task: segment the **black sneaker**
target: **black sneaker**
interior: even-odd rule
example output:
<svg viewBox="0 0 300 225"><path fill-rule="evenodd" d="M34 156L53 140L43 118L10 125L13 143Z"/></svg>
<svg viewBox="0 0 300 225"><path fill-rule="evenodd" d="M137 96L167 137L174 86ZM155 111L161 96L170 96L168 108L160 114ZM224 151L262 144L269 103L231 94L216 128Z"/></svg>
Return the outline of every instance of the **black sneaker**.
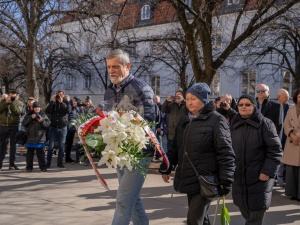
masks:
<svg viewBox="0 0 300 225"><path fill-rule="evenodd" d="M57 166L57 167L61 168L65 168L65 167L62 163L58 163Z"/></svg>
<svg viewBox="0 0 300 225"><path fill-rule="evenodd" d="M43 172L47 172L47 169L45 168L40 170Z"/></svg>
<svg viewBox="0 0 300 225"><path fill-rule="evenodd" d="M19 168L15 165L11 165L10 167L9 165L9 170L19 170Z"/></svg>
<svg viewBox="0 0 300 225"><path fill-rule="evenodd" d="M26 169L26 172L32 172L32 169Z"/></svg>

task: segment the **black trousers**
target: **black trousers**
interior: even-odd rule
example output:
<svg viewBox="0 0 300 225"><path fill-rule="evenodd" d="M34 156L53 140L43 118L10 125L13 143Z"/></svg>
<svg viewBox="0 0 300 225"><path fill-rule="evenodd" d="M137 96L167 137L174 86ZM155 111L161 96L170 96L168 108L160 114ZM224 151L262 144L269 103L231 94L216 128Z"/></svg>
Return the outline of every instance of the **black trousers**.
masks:
<svg viewBox="0 0 300 225"><path fill-rule="evenodd" d="M210 225L210 222L207 214L211 201L212 200L204 197L199 193L200 194L195 194L193 195L187 194L188 202L188 206L189 206L188 210L187 219L187 224L190 225Z"/></svg>
<svg viewBox="0 0 300 225"><path fill-rule="evenodd" d="M15 163L16 147L16 143L15 136L18 130L18 126L6 126L0 125L0 168L2 168L2 164L5 157L6 152L6 148L8 141L8 137L10 140L10 151L9 162L9 166L13 166Z"/></svg>
<svg viewBox="0 0 300 225"><path fill-rule="evenodd" d="M65 159L66 161L71 160L71 152L73 144L73 142L76 130L70 129L68 129L67 136L66 135L65 150Z"/></svg>
<svg viewBox="0 0 300 225"><path fill-rule="evenodd" d="M251 211L247 209L239 208L243 217L246 219L245 225L263 225L263 221L266 211L267 210L255 211Z"/></svg>
<svg viewBox="0 0 300 225"><path fill-rule="evenodd" d="M30 169L31 171L33 168L33 164L34 152L36 149L36 153L38 160L39 168L42 169L46 169L45 154L43 148L27 148L26 161L26 169Z"/></svg>

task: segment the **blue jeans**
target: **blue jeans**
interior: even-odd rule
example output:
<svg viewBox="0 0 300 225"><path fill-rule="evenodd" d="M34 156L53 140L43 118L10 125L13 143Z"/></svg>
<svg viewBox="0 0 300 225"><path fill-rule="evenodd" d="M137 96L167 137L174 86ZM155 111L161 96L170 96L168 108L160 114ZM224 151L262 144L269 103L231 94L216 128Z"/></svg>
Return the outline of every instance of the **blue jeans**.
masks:
<svg viewBox="0 0 300 225"><path fill-rule="evenodd" d="M16 143L15 136L18 130L18 126L4 126L0 125L0 168L2 168L2 164L5 157L6 151L6 146L8 142L8 137L10 140L10 149L9 166L13 166L15 161L16 149Z"/></svg>
<svg viewBox="0 0 300 225"><path fill-rule="evenodd" d="M67 126L66 126L62 128L57 128L49 127L49 134L48 132L49 140L49 145L47 155L47 165L51 165L52 158L53 152L53 148L56 141L58 142L59 151L57 160L57 164L59 164L63 163L63 158L64 154L65 146L67 131Z"/></svg>
<svg viewBox="0 0 300 225"><path fill-rule="evenodd" d="M140 194L145 178L141 174L139 170L134 169L130 172L125 166L123 169L117 168L117 172L119 183L119 187L117 192L116 205L116 209L114 215L113 222L112 220L112 225L129 225L131 219L134 225L149 225L149 220L146 213L141 199ZM141 164L143 167L148 169L151 161L151 158L146 157L141 160Z"/></svg>

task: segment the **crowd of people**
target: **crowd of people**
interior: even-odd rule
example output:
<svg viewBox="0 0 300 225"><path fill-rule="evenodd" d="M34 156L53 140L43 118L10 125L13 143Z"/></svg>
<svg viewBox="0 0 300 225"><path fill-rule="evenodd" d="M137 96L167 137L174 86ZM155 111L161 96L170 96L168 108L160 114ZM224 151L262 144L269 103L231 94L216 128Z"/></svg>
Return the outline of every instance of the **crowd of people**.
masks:
<svg viewBox="0 0 300 225"><path fill-rule="evenodd" d="M27 150L26 155L26 172L32 172L33 168L34 151L36 153L40 170L46 172L51 166L53 151L56 145L58 148L57 167L64 168L64 162L68 163L79 162L79 153L76 154L76 159L71 159L71 153L76 129L74 125L70 125L72 120L77 119L80 114L84 115L96 113L96 108L93 104L89 96L82 102L79 98L75 97L72 99L61 90L59 90L51 97L51 101L43 110L39 102L33 97L28 97L25 105L19 98L19 93L15 90L10 90L8 94L3 94L0 104L0 165L2 171L2 166L9 144L9 170L19 170L19 167L15 164L16 158L16 152L18 145L16 142L16 135L19 130L26 131L26 141L25 146ZM48 147L45 161L45 149L46 143Z"/></svg>
<svg viewBox="0 0 300 225"><path fill-rule="evenodd" d="M148 121L155 121L154 132L161 145L163 135L168 142L165 148L170 164L169 168L151 145L144 149L144 157L140 162L141 166L147 170L151 161L162 161L159 169L164 182L169 182L171 172L175 170L174 187L176 191L186 194L188 204L187 225L210 224L207 212L212 199L202 194L198 178L199 175L216 175L219 180L219 195L224 196L232 191L233 202L239 209L247 224L262 224L265 214L271 203L273 186L278 184L278 177L282 177L285 188L285 194L295 201L300 201L300 89L296 90L292 98L294 105L289 104L289 93L284 89L278 90L277 100L271 100L269 87L265 84L259 84L256 88L256 97L246 93L235 99L227 92L213 101L209 99L210 89L206 83L195 83L185 93L180 89L175 92L174 96L168 96L163 104L147 83L133 76L130 72L131 65L128 54L120 49L116 49L107 54L106 61L107 69L111 82L104 94L104 103L103 110L107 111L119 108L136 111ZM30 173L33 169L33 156L36 151L40 170L46 172L51 166L54 145L57 143L59 150L56 164L60 168L64 168L64 162L74 162L71 153L76 128L69 123L80 115L95 113L96 109L89 96L83 102L77 97L71 98L61 90L51 97L50 102L43 111L40 105L33 97L29 97L26 105L19 100L19 94L13 89L7 95L3 95L0 104L0 169L4 159L8 142L10 143L9 170L19 170L15 163L16 145L15 136L18 130L22 129L26 130L27 140L26 170ZM128 225L131 220L134 224L148 225L149 221L140 194L145 178L136 168L130 170L125 166L116 170L119 182L116 199L116 208L112 223L114 225ZM46 159L43 151L47 138L49 143Z"/></svg>

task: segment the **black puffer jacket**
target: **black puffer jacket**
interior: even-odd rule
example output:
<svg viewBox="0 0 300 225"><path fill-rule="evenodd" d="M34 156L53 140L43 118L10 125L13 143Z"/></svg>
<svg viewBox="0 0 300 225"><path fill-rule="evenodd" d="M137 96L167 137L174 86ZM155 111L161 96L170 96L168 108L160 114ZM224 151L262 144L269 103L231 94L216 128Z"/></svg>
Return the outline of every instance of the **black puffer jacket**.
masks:
<svg viewBox="0 0 300 225"><path fill-rule="evenodd" d="M68 125L68 114L70 113L71 109L69 102L65 101L61 102L62 103L51 101L50 101L45 110L45 112L49 117L51 121L51 127L58 128L62 128Z"/></svg>
<svg viewBox="0 0 300 225"><path fill-rule="evenodd" d="M239 114L236 115L231 122L230 127L231 125L232 144L236 155L236 168L234 176L234 180L232 193L234 204L245 209L256 211L269 208L271 202L272 190L274 182L273 178L282 156L281 144L274 123L270 120L262 115L256 107L254 113L246 120L241 118ZM265 182L259 180L260 173L270 176L269 180Z"/></svg>
<svg viewBox="0 0 300 225"><path fill-rule="evenodd" d="M43 111L40 111L39 115L44 119L40 122L35 119L32 119L32 115L34 112L35 111L30 111L24 118L23 122L22 120L22 125L25 127L26 131L26 136L27 138L26 143L45 143L46 141L46 128L50 126L50 121L47 116Z"/></svg>
<svg viewBox="0 0 300 225"><path fill-rule="evenodd" d="M193 194L200 193L200 186L194 171L185 154L187 152L191 160L196 168L201 168L219 176L221 185L226 188L230 187L233 181L234 167L234 153L231 144L231 137L228 123L224 117L215 111L215 108L213 102L208 102L200 112L199 116L191 121L186 115L183 116L178 124L171 149L166 153L172 166L177 166L174 183L175 190L182 193ZM162 163L160 169L161 174L165 167L165 163ZM198 169L199 174L204 174L202 170ZM169 170L164 174L169 174L171 171L171 167Z"/></svg>

